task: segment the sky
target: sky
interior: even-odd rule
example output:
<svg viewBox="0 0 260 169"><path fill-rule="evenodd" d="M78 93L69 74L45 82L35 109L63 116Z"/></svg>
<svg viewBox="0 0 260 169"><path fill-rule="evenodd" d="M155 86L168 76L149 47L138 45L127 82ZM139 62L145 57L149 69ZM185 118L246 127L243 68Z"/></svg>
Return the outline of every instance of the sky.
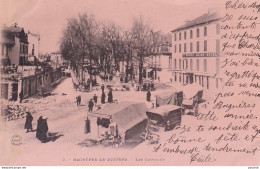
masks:
<svg viewBox="0 0 260 169"><path fill-rule="evenodd" d="M160 30L165 33L168 33L175 28L184 24L186 20L191 20L203 14L208 12L208 8L219 11L223 11L224 5L223 0L22 0L0 0L0 27L4 24L8 26L18 23L18 26L23 27L27 31L34 33L39 33L41 38L40 43L40 52L42 53L59 51L59 39L61 38L63 29L66 27L67 20L72 17L77 17L78 14L83 13L94 15L97 21L101 23L114 23L122 27L129 28L131 25L133 18L142 15L145 19L149 19L150 23L156 32Z"/></svg>

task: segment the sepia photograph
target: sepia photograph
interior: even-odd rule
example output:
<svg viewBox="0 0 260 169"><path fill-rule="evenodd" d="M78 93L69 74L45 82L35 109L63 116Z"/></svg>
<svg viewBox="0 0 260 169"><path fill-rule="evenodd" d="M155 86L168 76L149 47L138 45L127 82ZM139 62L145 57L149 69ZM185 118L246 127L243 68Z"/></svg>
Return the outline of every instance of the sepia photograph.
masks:
<svg viewBox="0 0 260 169"><path fill-rule="evenodd" d="M0 0L0 31L1 67L0 79L1 89L0 108L0 166L46 166L241 166L256 168L260 165L260 122L259 118L260 100L260 1L256 0L93 0L22 0Z"/></svg>

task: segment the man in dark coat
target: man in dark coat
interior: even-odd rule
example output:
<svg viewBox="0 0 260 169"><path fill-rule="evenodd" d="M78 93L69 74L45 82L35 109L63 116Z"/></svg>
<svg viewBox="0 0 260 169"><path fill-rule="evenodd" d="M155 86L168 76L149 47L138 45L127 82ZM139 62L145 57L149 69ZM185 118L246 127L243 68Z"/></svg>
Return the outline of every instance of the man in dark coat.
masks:
<svg viewBox="0 0 260 169"><path fill-rule="evenodd" d="M108 94L108 101L110 104L113 100L113 96L111 88Z"/></svg>
<svg viewBox="0 0 260 169"><path fill-rule="evenodd" d="M101 103L104 104L105 102L105 100L106 96L104 92L102 92L101 99Z"/></svg>
<svg viewBox="0 0 260 169"><path fill-rule="evenodd" d="M149 90L148 90L147 94L145 95L147 95L146 99L149 103L151 99L151 94Z"/></svg>
<svg viewBox="0 0 260 169"><path fill-rule="evenodd" d="M96 106L97 102L98 96L97 98L96 94L94 94L93 99Z"/></svg>
<svg viewBox="0 0 260 169"><path fill-rule="evenodd" d="M24 96L23 93L23 92L22 90L19 95L20 101L21 104Z"/></svg>
<svg viewBox="0 0 260 169"><path fill-rule="evenodd" d="M81 104L81 98L80 94L77 98L77 106L80 106Z"/></svg>
<svg viewBox="0 0 260 169"><path fill-rule="evenodd" d="M120 82L123 83L123 77L121 75L120 79Z"/></svg>
<svg viewBox="0 0 260 169"><path fill-rule="evenodd" d="M104 91L104 85L102 83L101 87L103 93Z"/></svg>
<svg viewBox="0 0 260 169"><path fill-rule="evenodd" d="M40 136L40 132L41 124L43 120L42 116L41 115L37 121L36 135L36 139L37 137L39 140Z"/></svg>
<svg viewBox="0 0 260 169"><path fill-rule="evenodd" d="M92 112L94 104L94 103L91 98L88 105L89 109L89 112Z"/></svg>
<svg viewBox="0 0 260 169"><path fill-rule="evenodd" d="M25 132L29 132L30 129L32 132L32 124L33 118L31 114L29 113L31 112L25 112L27 113L26 117L25 128L26 129L28 130Z"/></svg>

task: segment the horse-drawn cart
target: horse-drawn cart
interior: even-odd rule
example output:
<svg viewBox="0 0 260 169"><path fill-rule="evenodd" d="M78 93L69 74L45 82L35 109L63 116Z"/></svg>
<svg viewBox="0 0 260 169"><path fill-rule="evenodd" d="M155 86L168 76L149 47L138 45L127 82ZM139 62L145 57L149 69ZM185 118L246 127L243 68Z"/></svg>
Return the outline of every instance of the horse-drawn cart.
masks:
<svg viewBox="0 0 260 169"><path fill-rule="evenodd" d="M160 133L165 131L169 131L174 129L175 127L180 125L181 124L182 114L182 108L178 106L174 105L164 105L157 108L154 108L147 111L146 113L148 117L148 124L147 126L145 140L148 140L150 144L154 143L158 143L160 137Z"/></svg>

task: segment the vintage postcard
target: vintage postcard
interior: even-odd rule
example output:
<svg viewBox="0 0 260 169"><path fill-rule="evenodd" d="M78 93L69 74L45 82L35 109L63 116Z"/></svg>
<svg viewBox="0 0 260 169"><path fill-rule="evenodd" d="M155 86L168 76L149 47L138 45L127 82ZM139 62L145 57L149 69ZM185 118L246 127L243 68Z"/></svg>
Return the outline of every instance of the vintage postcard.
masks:
<svg viewBox="0 0 260 169"><path fill-rule="evenodd" d="M254 0L93 0L23 0L0 0L0 11L1 94L0 103L1 108L0 123L0 166L177 166L245 166L258 169L260 162L260 0Z"/></svg>

